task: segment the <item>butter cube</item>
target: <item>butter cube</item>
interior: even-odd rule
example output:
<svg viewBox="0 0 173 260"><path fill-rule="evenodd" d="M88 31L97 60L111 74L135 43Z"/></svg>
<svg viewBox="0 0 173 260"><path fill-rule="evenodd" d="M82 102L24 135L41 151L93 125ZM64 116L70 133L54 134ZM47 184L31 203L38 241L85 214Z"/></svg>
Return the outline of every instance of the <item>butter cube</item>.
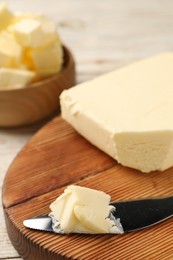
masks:
<svg viewBox="0 0 173 260"><path fill-rule="evenodd" d="M46 46L56 41L60 41L59 35L58 35L56 26L55 25L52 21L43 15L38 15L33 18L38 21L39 21L41 25L42 37L41 43L40 46Z"/></svg>
<svg viewBox="0 0 173 260"><path fill-rule="evenodd" d="M123 233L121 225L117 226L117 222L109 218L109 215L114 208L115 207L109 206L110 196L104 192L74 185L71 185L65 189L64 193L53 202L50 206L52 212L51 214L56 221L55 222L55 226L57 226L56 220L59 224L61 230L65 233L91 233L89 234L98 233Z"/></svg>
<svg viewBox="0 0 173 260"><path fill-rule="evenodd" d="M30 64L32 63L32 65L37 74L41 77L47 77L54 74L58 73L61 69L63 60L63 52L61 44L58 40L55 44L48 46L50 47L45 48L31 49L29 52L28 56L28 60L30 60Z"/></svg>
<svg viewBox="0 0 173 260"><path fill-rule="evenodd" d="M22 57L22 49L20 45L18 44L10 33L3 31L0 35L0 67L10 67L8 68L16 67L20 64Z"/></svg>
<svg viewBox="0 0 173 260"><path fill-rule="evenodd" d="M34 47L40 45L40 40L41 36L40 35L41 27L40 22L33 19L23 19L10 28L10 30L14 32L14 35L19 44L20 44L25 47L31 46Z"/></svg>
<svg viewBox="0 0 173 260"><path fill-rule="evenodd" d="M10 31L13 32L16 39L23 47L28 47L35 48L48 45L58 39L58 36L56 28L53 22L52 22L44 16L38 15L39 16L35 16L22 19L18 22L12 26L10 27Z"/></svg>
<svg viewBox="0 0 173 260"><path fill-rule="evenodd" d="M14 22L15 18L15 17L9 9L8 9L6 4L1 4L0 7L0 31L6 29L10 24Z"/></svg>
<svg viewBox="0 0 173 260"><path fill-rule="evenodd" d="M44 15L40 13L36 13L26 12L27 13L19 12L15 12L15 18L14 23L11 28L13 27L13 25L19 22L20 22L25 19L33 19L35 20L43 18L41 17L45 17Z"/></svg>
<svg viewBox="0 0 173 260"><path fill-rule="evenodd" d="M0 68L0 89L7 89L20 88L24 87L34 79L35 75L35 73L27 70L12 69L6 68Z"/></svg>
<svg viewBox="0 0 173 260"><path fill-rule="evenodd" d="M69 123L82 135L93 144L125 166L137 169L143 172L149 172L157 170L163 171L173 166L173 53L169 52L156 55L129 65L101 76L93 80L81 84L68 90L64 90L60 97L62 116Z"/></svg>

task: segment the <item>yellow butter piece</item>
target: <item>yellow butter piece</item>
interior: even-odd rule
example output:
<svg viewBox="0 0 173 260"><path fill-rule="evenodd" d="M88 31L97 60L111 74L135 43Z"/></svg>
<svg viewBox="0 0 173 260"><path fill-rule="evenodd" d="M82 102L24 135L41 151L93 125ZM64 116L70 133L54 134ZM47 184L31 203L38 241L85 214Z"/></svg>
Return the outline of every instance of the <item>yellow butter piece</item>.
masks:
<svg viewBox="0 0 173 260"><path fill-rule="evenodd" d="M19 44L20 44L24 47L35 47L39 45L40 45L40 40L41 38L40 33L41 27L40 22L33 19L23 19L10 28L10 29L14 34L15 37Z"/></svg>
<svg viewBox="0 0 173 260"><path fill-rule="evenodd" d="M14 14L9 10L6 4L1 4L0 7L0 31L5 29L11 24L14 22L15 18Z"/></svg>
<svg viewBox="0 0 173 260"><path fill-rule="evenodd" d="M25 48L24 50L23 57L23 61L21 65L22 66L26 68L27 69L35 71L35 68L33 63L32 58L30 54L32 49L30 48Z"/></svg>
<svg viewBox="0 0 173 260"><path fill-rule="evenodd" d="M60 225L60 228L66 233L91 233L89 234L98 233L123 233L122 227L121 229L120 226L116 226L116 221L110 220L109 215L112 209L112 206L109 206L110 200L110 196L104 192L84 187L72 185L65 189L64 193L55 200L50 206L50 208L54 217Z"/></svg>
<svg viewBox="0 0 173 260"><path fill-rule="evenodd" d="M0 67L7 67L11 68L14 67L18 67L21 62L22 56L22 50L21 46L17 43L11 34L5 31L3 31L0 35Z"/></svg>
<svg viewBox="0 0 173 260"><path fill-rule="evenodd" d="M32 81L36 75L34 72L26 70L15 69L5 68L0 68L0 89L9 89L20 88L24 87Z"/></svg>
<svg viewBox="0 0 173 260"><path fill-rule="evenodd" d="M111 223L110 219L106 218L108 217L99 213L103 211L98 211L97 214L93 211L93 208L86 207L82 205L75 205L74 208L74 212L76 217L80 223L82 223L86 230L87 228L89 233L109 233L109 228L110 230ZM95 206L94 207L95 209Z"/></svg>
<svg viewBox="0 0 173 260"><path fill-rule="evenodd" d="M33 20L37 19L36 20L41 18L42 17L46 17L41 13L37 13L25 12L27 13L19 12L15 12L14 16L15 14L15 18L14 23L13 25L21 21L25 19L35 19Z"/></svg>
<svg viewBox="0 0 173 260"><path fill-rule="evenodd" d="M55 26L54 23L42 15L37 15L32 17L28 16L28 18L21 19L21 20L12 26L10 27L10 31L13 32L16 39L23 47L28 47L35 48L45 46L50 44L54 42L58 38L58 34Z"/></svg>
<svg viewBox="0 0 173 260"><path fill-rule="evenodd" d="M56 43L45 48L35 49L30 50L28 54L28 59L30 62L30 64L34 69L39 76L43 77L47 77L54 74L58 73L61 69L63 60L63 52L61 44L59 41L56 41Z"/></svg>
<svg viewBox="0 0 173 260"><path fill-rule="evenodd" d="M38 15L34 17L34 19L40 22L41 26L42 38L40 46L45 46L50 44L56 41L60 41L59 34L58 36L57 29L54 22L53 22L45 16L43 15Z"/></svg>

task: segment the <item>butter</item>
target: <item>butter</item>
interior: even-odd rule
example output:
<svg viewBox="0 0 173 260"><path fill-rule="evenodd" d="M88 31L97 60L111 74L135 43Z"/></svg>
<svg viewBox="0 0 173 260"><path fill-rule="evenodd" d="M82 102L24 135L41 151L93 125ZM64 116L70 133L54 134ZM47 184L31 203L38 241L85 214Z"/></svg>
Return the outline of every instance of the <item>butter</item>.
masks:
<svg viewBox="0 0 173 260"><path fill-rule="evenodd" d="M22 58L22 49L20 45L16 42L12 35L7 32L3 31L0 35L0 67L4 67L13 68L18 67L21 62Z"/></svg>
<svg viewBox="0 0 173 260"><path fill-rule="evenodd" d="M31 82L34 78L35 77L35 73L27 70L14 69L6 68L0 68L0 90L16 88L21 88L27 86L27 84Z"/></svg>
<svg viewBox="0 0 173 260"><path fill-rule="evenodd" d="M15 15L15 19L12 25L12 26L17 23L25 19L37 19L35 20L39 19L43 19L41 18L45 17L42 13L38 13L26 12L22 13L24 12L16 11L14 15ZM10 28L11 30L11 27Z"/></svg>
<svg viewBox="0 0 173 260"><path fill-rule="evenodd" d="M55 44L51 45L48 47L44 48L30 49L28 53L28 58L29 58L32 65L31 65L39 76L44 77L45 77L56 74L56 73L60 72L62 66L63 58L63 52L60 41L57 41Z"/></svg>
<svg viewBox="0 0 173 260"><path fill-rule="evenodd" d="M3 82L0 82L0 88L9 87L24 86L24 83L28 84L29 82L31 83L33 78L35 82L56 74L60 72L63 64L63 50L56 26L53 21L52 21L44 15L39 13L20 13L14 14L8 9L7 5L3 4L0 7L0 18L1 22L0 27L0 68L3 68L1 78L3 78ZM9 74L10 78L5 79L5 75ZM16 80L20 80L17 84ZM13 72L9 69L14 69ZM5 70L6 68L10 70Z"/></svg>
<svg viewBox="0 0 173 260"><path fill-rule="evenodd" d="M14 22L15 18L15 16L13 14L8 8L6 4L1 4L0 7L0 31L1 31L7 28L10 24Z"/></svg>
<svg viewBox="0 0 173 260"><path fill-rule="evenodd" d="M31 19L27 18L29 19L24 19L15 24L14 26L10 28L10 31L13 31L14 35L16 39L19 44L25 47L35 47L39 45L40 45L41 38L42 38L40 34L41 34L41 26L39 21L32 19Z"/></svg>
<svg viewBox="0 0 173 260"><path fill-rule="evenodd" d="M173 101L173 75L172 71L173 65L173 53L164 53L136 62L118 70L108 73L88 82L83 83L73 88L63 91L60 98L62 117L73 126L76 130L93 144L115 159L123 165L137 169L143 172L149 172L157 170L163 171L173 166Z"/></svg>
<svg viewBox="0 0 173 260"><path fill-rule="evenodd" d="M87 233L91 234L100 233L116 233L120 234L124 232L119 221L112 216L110 220L110 215L113 210L115 210L114 206L109 206L110 199L109 195L103 192L75 185L71 185L65 189L64 193L55 200L50 206L51 212L52 210L51 217L52 215L54 225L53 226L55 232L60 233Z"/></svg>
<svg viewBox="0 0 173 260"><path fill-rule="evenodd" d="M51 44L56 42L60 42L60 40L55 23L46 17L47 16L42 15L38 15L34 17L36 18L35 19L40 22L41 27L42 37L41 44L38 46L47 46Z"/></svg>
<svg viewBox="0 0 173 260"><path fill-rule="evenodd" d="M58 37L57 31L55 26L53 22L43 16L36 16L32 18L25 18L20 20L12 26L10 27L10 31L13 32L16 39L18 43L24 47L28 47L35 48L47 45L55 41Z"/></svg>

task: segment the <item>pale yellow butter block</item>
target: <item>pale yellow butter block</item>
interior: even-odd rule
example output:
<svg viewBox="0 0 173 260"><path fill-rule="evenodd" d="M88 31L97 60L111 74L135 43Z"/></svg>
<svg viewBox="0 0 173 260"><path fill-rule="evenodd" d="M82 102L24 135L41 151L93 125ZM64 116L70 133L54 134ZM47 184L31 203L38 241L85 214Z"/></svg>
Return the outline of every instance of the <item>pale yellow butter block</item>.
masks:
<svg viewBox="0 0 173 260"><path fill-rule="evenodd" d="M0 68L0 90L4 89L8 89L21 88L27 86L34 78L36 76L35 73L27 70L12 69L8 68Z"/></svg>
<svg viewBox="0 0 173 260"><path fill-rule="evenodd" d="M98 233L123 233L123 230L121 224L117 222L115 218L110 219L110 214L114 209L114 207L109 205L110 201L110 196L104 192L84 187L72 185L65 189L64 193L55 200L50 206L50 207L55 225L54 227L55 232L70 233L87 233L91 234Z"/></svg>
<svg viewBox="0 0 173 260"><path fill-rule="evenodd" d="M6 4L1 4L0 7L0 31L5 29L14 22L15 18L14 14L9 10Z"/></svg>
<svg viewBox="0 0 173 260"><path fill-rule="evenodd" d="M18 67L21 62L22 58L22 52L23 52L21 47L15 40L11 34L5 31L3 31L0 35L0 67L7 67L11 68L14 67Z"/></svg>
<svg viewBox="0 0 173 260"><path fill-rule="evenodd" d="M62 117L70 123L76 130L93 144L115 159L124 166L128 166L139 170L143 172L148 172L156 170L163 171L173 166L173 52L157 55L134 63L99 77L93 80L86 82L68 90L63 91L60 98Z"/></svg>
<svg viewBox="0 0 173 260"><path fill-rule="evenodd" d="M63 52L61 44L59 41L56 41L56 43L45 48L31 49L28 54L28 60L30 60L30 64L32 63L32 65L37 74L42 77L47 77L57 73L60 72L61 68L62 68L63 56Z"/></svg>

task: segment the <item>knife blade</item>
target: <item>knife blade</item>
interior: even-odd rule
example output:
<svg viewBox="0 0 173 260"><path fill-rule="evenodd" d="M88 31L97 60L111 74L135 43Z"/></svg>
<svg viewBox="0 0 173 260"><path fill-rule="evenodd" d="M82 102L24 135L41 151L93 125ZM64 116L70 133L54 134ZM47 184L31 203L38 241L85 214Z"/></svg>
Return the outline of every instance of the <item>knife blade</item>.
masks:
<svg viewBox="0 0 173 260"><path fill-rule="evenodd" d="M115 218L120 220L120 222L123 228L124 232L129 232L138 230L150 227L163 221L173 216L173 195L168 197L158 198L150 198L134 200L124 201L116 201L111 203L116 209L116 211L112 213ZM54 232L52 226L52 219L48 214L43 216L38 216L33 218L27 219L23 221L24 226L28 228L44 231Z"/></svg>

